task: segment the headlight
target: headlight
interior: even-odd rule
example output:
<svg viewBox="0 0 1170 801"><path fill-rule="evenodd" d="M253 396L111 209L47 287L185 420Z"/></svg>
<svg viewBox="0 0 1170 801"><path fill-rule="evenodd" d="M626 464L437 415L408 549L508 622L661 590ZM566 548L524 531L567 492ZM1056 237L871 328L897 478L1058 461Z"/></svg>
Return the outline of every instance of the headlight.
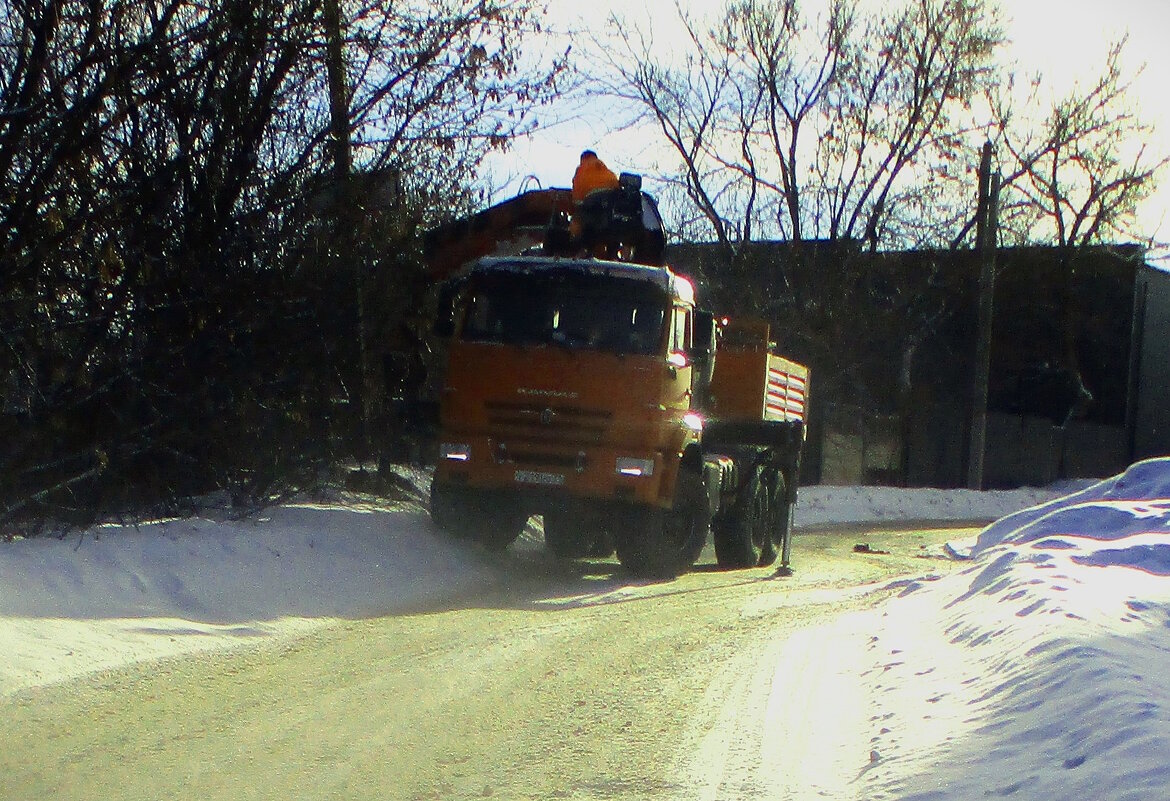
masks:
<svg viewBox="0 0 1170 801"><path fill-rule="evenodd" d="M653 475L654 467L654 461L651 459L642 459L630 457L618 457L616 460L616 473L628 476L648 476Z"/></svg>
<svg viewBox="0 0 1170 801"><path fill-rule="evenodd" d="M464 462L469 460L470 456L470 447L468 444L448 443L442 443L440 446L440 457L447 460Z"/></svg>
<svg viewBox="0 0 1170 801"><path fill-rule="evenodd" d="M692 412L688 412L682 416L682 424L691 431L700 432L703 430L703 419L699 414Z"/></svg>

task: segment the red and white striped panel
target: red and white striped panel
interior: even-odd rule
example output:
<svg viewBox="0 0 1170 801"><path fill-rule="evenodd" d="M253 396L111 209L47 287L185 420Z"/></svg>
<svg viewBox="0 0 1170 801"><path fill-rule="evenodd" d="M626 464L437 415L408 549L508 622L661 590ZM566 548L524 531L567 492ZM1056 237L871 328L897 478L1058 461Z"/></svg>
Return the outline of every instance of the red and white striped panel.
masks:
<svg viewBox="0 0 1170 801"><path fill-rule="evenodd" d="M808 384L804 378L776 368L769 368L768 381L765 403L765 419L792 421L805 419L805 403Z"/></svg>

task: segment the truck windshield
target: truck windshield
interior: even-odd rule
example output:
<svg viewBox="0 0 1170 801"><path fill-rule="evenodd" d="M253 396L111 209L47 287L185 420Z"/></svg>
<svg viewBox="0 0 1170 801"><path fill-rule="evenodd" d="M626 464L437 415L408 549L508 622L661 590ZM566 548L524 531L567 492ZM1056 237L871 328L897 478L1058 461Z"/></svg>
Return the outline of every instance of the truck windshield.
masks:
<svg viewBox="0 0 1170 801"><path fill-rule="evenodd" d="M470 288L461 337L466 341L522 345L557 345L573 349L597 350L622 354L654 355L662 349L665 314L669 301L664 291L647 282L603 276L583 275L536 276L529 274L480 275Z"/></svg>

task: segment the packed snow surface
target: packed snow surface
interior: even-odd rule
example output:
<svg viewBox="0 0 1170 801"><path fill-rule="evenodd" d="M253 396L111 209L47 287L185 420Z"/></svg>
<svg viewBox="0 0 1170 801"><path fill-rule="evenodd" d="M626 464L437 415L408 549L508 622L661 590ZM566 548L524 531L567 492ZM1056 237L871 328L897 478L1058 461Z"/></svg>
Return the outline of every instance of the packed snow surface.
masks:
<svg viewBox="0 0 1170 801"><path fill-rule="evenodd" d="M1123 474L1069 493L1070 488L983 492L850 487L804 487L796 512L798 550L800 531L841 522L993 521L974 542L954 544L970 565L941 578L908 580L873 615L869 648L872 663L856 666L874 724L870 766L857 780L878 798L965 799L980 797L1142 799L1164 797L1170 782L1170 677L1164 667L1170 648L1170 458L1137 463ZM500 581L500 561L439 539L418 505L379 506L340 496L331 503L290 503L245 520L211 516L130 526L104 525L71 536L0 542L0 695L124 664L317 628L338 619L408 610L488 588Z"/></svg>

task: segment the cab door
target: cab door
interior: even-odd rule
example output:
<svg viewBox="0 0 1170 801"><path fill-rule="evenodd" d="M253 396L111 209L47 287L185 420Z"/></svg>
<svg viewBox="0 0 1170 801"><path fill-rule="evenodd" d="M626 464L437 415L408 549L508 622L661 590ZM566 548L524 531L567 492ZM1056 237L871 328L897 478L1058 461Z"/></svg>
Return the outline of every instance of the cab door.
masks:
<svg viewBox="0 0 1170 801"><path fill-rule="evenodd" d="M666 407L681 414L691 409L691 394L692 366L690 357L692 337L692 310L685 306L675 305L672 309L666 371L666 388L663 396Z"/></svg>

